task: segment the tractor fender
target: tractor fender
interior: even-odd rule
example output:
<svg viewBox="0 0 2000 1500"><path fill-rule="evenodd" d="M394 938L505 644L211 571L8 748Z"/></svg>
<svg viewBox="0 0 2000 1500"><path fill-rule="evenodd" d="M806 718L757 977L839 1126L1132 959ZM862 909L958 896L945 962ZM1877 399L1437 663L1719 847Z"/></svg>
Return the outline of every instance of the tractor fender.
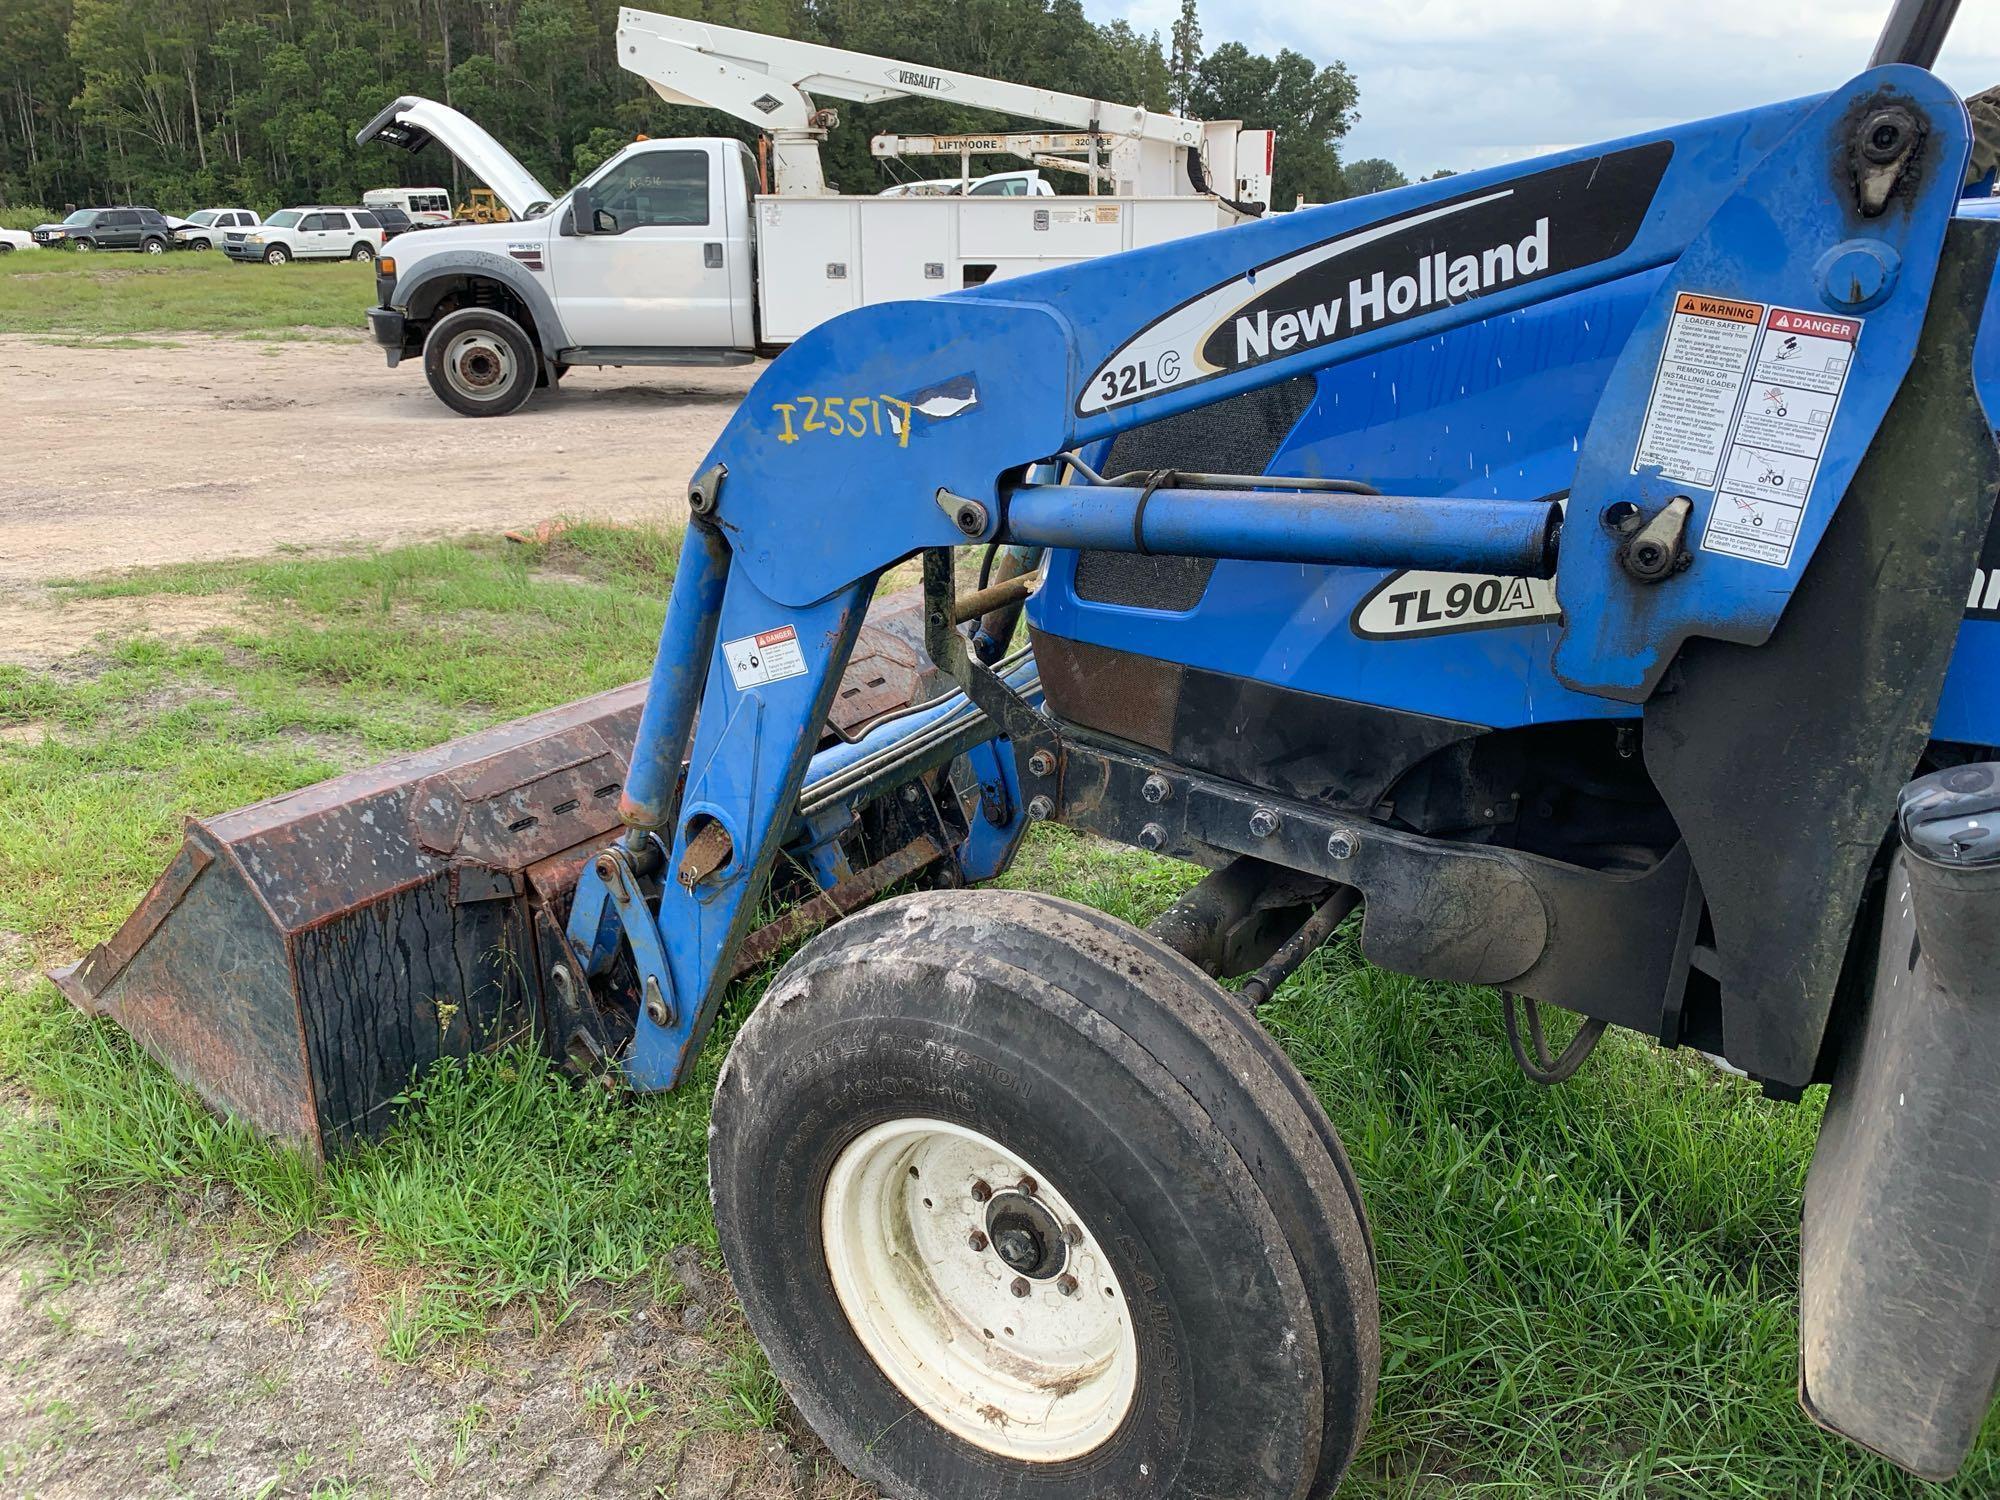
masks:
<svg viewBox="0 0 2000 1500"><path fill-rule="evenodd" d="M2000 843L1992 833L2000 807L2000 764L1951 767L1908 784L1900 800L1901 847L1888 866L1873 992L1837 1066L1804 1197L1800 1401L1814 1420L1926 1478L1947 1479L1967 1457L2000 1383L2000 1094L1992 1085L2000 1066Z"/></svg>

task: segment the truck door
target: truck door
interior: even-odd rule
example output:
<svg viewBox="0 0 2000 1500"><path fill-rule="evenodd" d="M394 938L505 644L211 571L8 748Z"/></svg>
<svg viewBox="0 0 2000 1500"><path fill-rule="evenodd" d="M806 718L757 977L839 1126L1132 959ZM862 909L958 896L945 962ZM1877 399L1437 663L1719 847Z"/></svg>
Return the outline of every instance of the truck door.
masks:
<svg viewBox="0 0 2000 1500"><path fill-rule="evenodd" d="M575 224L575 206L567 207L549 256L562 321L572 346L588 348L734 348L729 252L742 253L742 237L729 235L725 177L711 149L694 146L633 151L618 159L586 187L592 224Z"/></svg>

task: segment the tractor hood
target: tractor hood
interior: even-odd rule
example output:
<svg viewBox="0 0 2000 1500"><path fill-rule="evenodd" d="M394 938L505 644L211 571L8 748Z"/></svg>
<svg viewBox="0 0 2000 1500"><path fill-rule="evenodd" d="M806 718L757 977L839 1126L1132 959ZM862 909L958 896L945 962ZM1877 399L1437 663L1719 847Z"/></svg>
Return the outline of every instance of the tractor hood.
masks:
<svg viewBox="0 0 2000 1500"><path fill-rule="evenodd" d="M544 210L555 196L484 128L452 107L416 95L397 98L355 135L358 145L378 141L415 153L435 141L453 155L466 170L486 184L518 220Z"/></svg>

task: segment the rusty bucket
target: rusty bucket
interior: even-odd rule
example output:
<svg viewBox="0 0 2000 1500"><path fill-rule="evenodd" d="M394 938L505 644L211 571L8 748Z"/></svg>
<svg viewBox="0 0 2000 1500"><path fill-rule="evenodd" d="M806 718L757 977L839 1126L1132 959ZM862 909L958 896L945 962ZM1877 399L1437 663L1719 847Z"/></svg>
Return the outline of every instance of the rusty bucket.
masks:
<svg viewBox="0 0 2000 1500"><path fill-rule="evenodd" d="M181 849L117 933L53 979L79 1008L113 1019L214 1108L319 1158L385 1130L398 1100L432 1062L528 1041L558 1055L571 1046L578 997L545 993L544 980L560 956L563 923L586 859L621 832L617 807L646 689L638 682L217 816L190 818ZM866 722L920 700L931 688L900 599L866 628L833 711L829 732L851 736Z"/></svg>

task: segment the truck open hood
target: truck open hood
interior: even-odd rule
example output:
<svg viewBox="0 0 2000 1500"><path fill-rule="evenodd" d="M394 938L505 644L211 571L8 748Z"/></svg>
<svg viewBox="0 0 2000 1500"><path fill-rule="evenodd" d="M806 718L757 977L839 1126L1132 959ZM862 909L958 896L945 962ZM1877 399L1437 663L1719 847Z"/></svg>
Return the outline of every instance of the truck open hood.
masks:
<svg viewBox="0 0 2000 1500"><path fill-rule="evenodd" d="M486 184L516 219L526 218L546 207L555 196L484 128L452 107L416 95L397 98L355 135L358 145L378 141L415 153L435 141L453 155L466 170Z"/></svg>

